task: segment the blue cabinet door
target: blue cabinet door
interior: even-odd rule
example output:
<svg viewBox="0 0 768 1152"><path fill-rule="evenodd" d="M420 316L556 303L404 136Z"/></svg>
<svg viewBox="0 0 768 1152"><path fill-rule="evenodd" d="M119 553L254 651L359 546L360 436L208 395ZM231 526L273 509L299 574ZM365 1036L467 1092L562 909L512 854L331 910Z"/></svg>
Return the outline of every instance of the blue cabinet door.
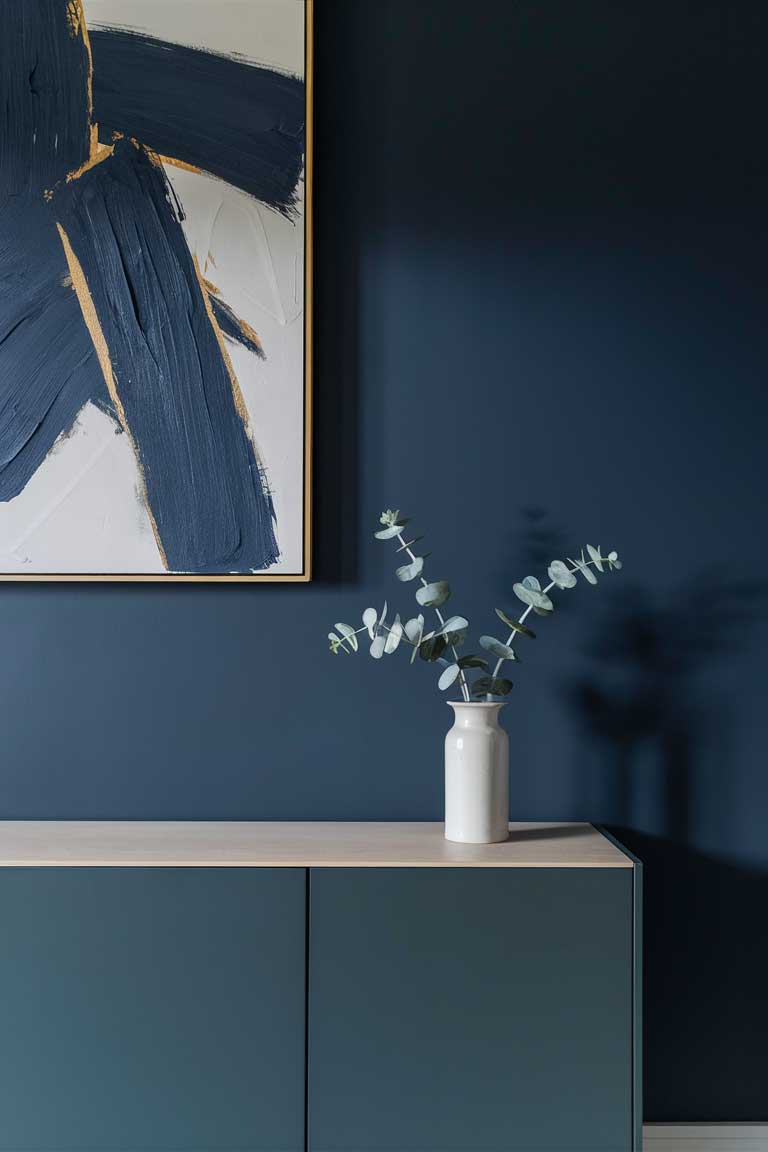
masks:
<svg viewBox="0 0 768 1152"><path fill-rule="evenodd" d="M305 872L299 869L93 868L13 869L0 869L0 1149L7 1152L297 1152L304 1148Z"/></svg>
<svg viewBox="0 0 768 1152"><path fill-rule="evenodd" d="M312 870L310 886L309 1149L313 1152L620 1152L632 1148L633 869L405 869Z"/></svg>

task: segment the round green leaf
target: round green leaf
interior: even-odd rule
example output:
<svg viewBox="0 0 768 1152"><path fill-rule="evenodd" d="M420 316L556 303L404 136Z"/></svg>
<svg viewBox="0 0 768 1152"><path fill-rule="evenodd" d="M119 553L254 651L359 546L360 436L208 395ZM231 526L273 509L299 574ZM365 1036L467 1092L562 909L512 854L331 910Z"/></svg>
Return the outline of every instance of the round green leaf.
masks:
<svg viewBox="0 0 768 1152"><path fill-rule="evenodd" d="M599 547L595 548L588 544L587 546L587 550L591 559L594 563L598 571L602 573L604 571L601 553Z"/></svg>
<svg viewBox="0 0 768 1152"><path fill-rule="evenodd" d="M440 580L426 585L419 588L416 592L416 599L420 606L425 607L439 607L449 599L450 595L450 587L447 581Z"/></svg>
<svg viewBox="0 0 768 1152"><path fill-rule="evenodd" d="M351 646L352 650L356 652L358 649L358 641L354 630L348 625L344 623L336 623L334 626L337 630Z"/></svg>
<svg viewBox="0 0 768 1152"><path fill-rule="evenodd" d="M388 540L397 537L404 527L404 524L395 524L375 532L375 538L381 540Z"/></svg>
<svg viewBox="0 0 768 1152"><path fill-rule="evenodd" d="M447 666L442 673L438 681L438 686L440 690L447 690L453 684L460 674L460 669L458 664L454 663Z"/></svg>
<svg viewBox="0 0 768 1152"><path fill-rule="evenodd" d="M444 632L449 632L460 631L469 627L469 623L468 620L460 616L450 616L442 625L440 631Z"/></svg>
<svg viewBox="0 0 768 1152"><path fill-rule="evenodd" d="M379 659L383 656L386 642L386 637L382 634L378 634L373 640L370 647L370 655L375 659Z"/></svg>
<svg viewBox="0 0 768 1152"><path fill-rule="evenodd" d="M498 617L513 631L521 634L533 639L536 638L536 633L525 625L515 620L506 614L501 610L496 607L495 611Z"/></svg>
<svg viewBox="0 0 768 1152"><path fill-rule="evenodd" d="M398 613L396 616L392 626L387 635L385 645L385 654L390 654L394 652L400 644L404 630Z"/></svg>
<svg viewBox="0 0 768 1152"><path fill-rule="evenodd" d="M411 581L420 575L424 566L424 557L418 557L409 564L397 568L395 574L398 580L405 582Z"/></svg>
<svg viewBox="0 0 768 1152"><path fill-rule="evenodd" d="M419 646L419 653L422 659L426 661L433 661L437 659L441 656L447 645L445 637L441 635L435 635L423 640Z"/></svg>
<svg viewBox="0 0 768 1152"><path fill-rule="evenodd" d="M405 623L404 628L407 637L413 644L420 640L423 632L424 620L423 615L419 614L418 616L410 619Z"/></svg>
<svg viewBox="0 0 768 1152"><path fill-rule="evenodd" d="M513 686L512 682L506 678L486 676L478 678L472 685L472 693L475 695L493 695L498 696L507 694Z"/></svg>
<svg viewBox="0 0 768 1152"><path fill-rule="evenodd" d="M479 643L485 650L490 652L499 659L513 661L517 661L518 657L513 648L512 648L492 636L480 636Z"/></svg>
<svg viewBox="0 0 768 1152"><path fill-rule="evenodd" d="M548 572L550 578L559 589L566 589L574 587L577 581L575 576L568 566L563 561L555 560L549 565Z"/></svg>
<svg viewBox="0 0 768 1152"><path fill-rule="evenodd" d="M538 589L534 588L524 582L514 584L513 590L520 600L531 607L539 614L545 614L553 610L554 606L549 597ZM534 577L529 577L525 579L538 585L538 581Z"/></svg>
<svg viewBox="0 0 768 1152"><path fill-rule="evenodd" d="M572 563L576 564L579 572L590 584L595 585L598 583L597 579L593 572L586 565L584 561L572 561Z"/></svg>
<svg viewBox="0 0 768 1152"><path fill-rule="evenodd" d="M488 671L489 667L488 661L476 655L473 654L460 657L457 662L460 668L482 668Z"/></svg>

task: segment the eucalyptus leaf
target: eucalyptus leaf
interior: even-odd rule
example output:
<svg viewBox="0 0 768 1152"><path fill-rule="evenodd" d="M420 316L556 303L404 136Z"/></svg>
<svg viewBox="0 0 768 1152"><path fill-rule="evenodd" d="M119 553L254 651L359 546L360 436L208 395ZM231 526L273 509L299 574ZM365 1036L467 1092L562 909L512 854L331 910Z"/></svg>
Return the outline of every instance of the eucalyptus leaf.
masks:
<svg viewBox="0 0 768 1152"><path fill-rule="evenodd" d="M532 591L541 591L541 585L538 579L532 576L528 576L523 579L522 583L524 587Z"/></svg>
<svg viewBox="0 0 768 1152"><path fill-rule="evenodd" d="M413 545L419 542L424 539L424 536L422 535L405 542L397 550L397 552L401 552L413 547Z"/></svg>
<svg viewBox="0 0 768 1152"><path fill-rule="evenodd" d="M354 630L348 625L344 623L336 623L334 626L339 633L348 641L354 653L358 651L358 641Z"/></svg>
<svg viewBox="0 0 768 1152"><path fill-rule="evenodd" d="M386 638L385 647L385 653L389 654L394 652L400 644L404 630L398 613L396 616L392 626Z"/></svg>
<svg viewBox="0 0 768 1152"><path fill-rule="evenodd" d="M419 605L423 607L439 607L449 599L450 595L450 587L447 581L440 580L421 587L416 591L415 596Z"/></svg>
<svg viewBox="0 0 768 1152"><path fill-rule="evenodd" d="M482 668L488 671L489 667L488 661L476 655L465 655L457 661L458 666L463 669L468 668Z"/></svg>
<svg viewBox="0 0 768 1152"><path fill-rule="evenodd" d="M469 628L469 621L460 616L452 616L442 624L438 631L443 634L454 633L460 632Z"/></svg>
<svg viewBox="0 0 768 1152"><path fill-rule="evenodd" d="M378 615L375 609L371 607L366 609L363 613L362 617L363 623L367 630L370 639L374 639L376 625L378 621Z"/></svg>
<svg viewBox="0 0 768 1152"><path fill-rule="evenodd" d="M514 649L493 637L485 635L480 637L479 642L484 649L490 652L499 659L514 661L518 661L518 657Z"/></svg>
<svg viewBox="0 0 768 1152"><path fill-rule="evenodd" d="M414 645L411 653L410 664L413 664L419 651L424 634L424 617L420 615L414 620L409 621L409 624L418 624L418 631L411 638ZM405 626L407 631L408 625Z"/></svg>
<svg viewBox="0 0 768 1152"><path fill-rule="evenodd" d="M395 524L375 532L375 538L381 540L389 540L397 537L405 526L404 524Z"/></svg>
<svg viewBox="0 0 768 1152"><path fill-rule="evenodd" d="M346 654L350 654L349 650L342 639L334 632L328 632L328 638L330 642L330 650L337 655L339 650L343 650Z"/></svg>
<svg viewBox="0 0 768 1152"><path fill-rule="evenodd" d="M518 582L513 585L513 590L516 596L525 604L532 607L533 601L533 592L523 584Z"/></svg>
<svg viewBox="0 0 768 1152"><path fill-rule="evenodd" d="M530 606L539 614L544 614L553 610L554 607L549 597L538 589L533 588L524 583L517 583L513 586L513 590L520 600ZM528 576L527 580L538 583L534 578Z"/></svg>
<svg viewBox="0 0 768 1152"><path fill-rule="evenodd" d="M498 617L513 631L517 632L530 638L535 639L536 635L534 631L518 621L510 617L501 610L496 607L495 611Z"/></svg>
<svg viewBox="0 0 768 1152"><path fill-rule="evenodd" d="M472 686L472 691L474 695L493 695L498 696L507 694L513 686L512 682L506 678L486 676L477 679Z"/></svg>
<svg viewBox="0 0 768 1152"><path fill-rule="evenodd" d="M590 584L595 585L598 583L597 579L592 571L587 567L585 562L583 559L583 552L581 561L570 561L577 566L579 572Z"/></svg>
<svg viewBox="0 0 768 1152"><path fill-rule="evenodd" d="M438 684L439 689L445 691L453 684L460 674L460 668L458 664L454 663L447 666L439 677Z"/></svg>
<svg viewBox="0 0 768 1152"><path fill-rule="evenodd" d="M416 559L410 563L397 568L395 574L398 580L402 582L408 582L418 577L422 572L424 565L424 557L416 557Z"/></svg>
<svg viewBox="0 0 768 1152"><path fill-rule="evenodd" d="M375 659L380 659L383 655L385 650L386 638L383 634L378 634L371 643L370 650L370 655Z"/></svg>
<svg viewBox="0 0 768 1152"><path fill-rule="evenodd" d="M587 546L587 550L591 559L594 563L598 571L602 573L604 570L599 546L596 548L588 544Z"/></svg>
<svg viewBox="0 0 768 1152"><path fill-rule="evenodd" d="M442 633L446 640L447 645L453 648L459 647L465 642L467 635L467 630L462 630L456 632Z"/></svg>
<svg viewBox="0 0 768 1152"><path fill-rule="evenodd" d="M424 620L423 615L419 614L418 616L410 619L405 623L404 628L406 636L413 644L420 639L423 632Z"/></svg>
<svg viewBox="0 0 768 1152"><path fill-rule="evenodd" d="M422 659L430 662L435 660L441 656L447 645L444 635L434 635L422 641L419 647L419 653Z"/></svg>
<svg viewBox="0 0 768 1152"><path fill-rule="evenodd" d="M548 575L558 588L563 589L568 589L574 587L577 581L575 576L568 566L563 561L557 560L553 560L548 568Z"/></svg>

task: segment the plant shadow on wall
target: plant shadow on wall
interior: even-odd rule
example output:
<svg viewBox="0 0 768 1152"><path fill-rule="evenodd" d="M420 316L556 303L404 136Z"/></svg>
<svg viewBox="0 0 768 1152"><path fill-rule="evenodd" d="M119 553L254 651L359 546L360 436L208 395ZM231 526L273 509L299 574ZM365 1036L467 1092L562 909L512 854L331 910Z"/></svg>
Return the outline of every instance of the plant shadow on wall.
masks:
<svg viewBox="0 0 768 1152"><path fill-rule="evenodd" d="M648 1120L764 1120L764 1038L768 1031L768 999L755 1000L754 989L763 987L768 964L768 874L762 869L717 858L693 847L694 821L701 809L702 770L712 762L716 768L717 817L727 835L729 789L733 786L734 765L728 749L732 710L723 685L729 664L745 644L747 630L765 604L768 588L755 583L722 579L708 572L661 596L632 587L604 609L588 646L589 670L568 686L565 692L580 729L577 744L584 757L577 766L578 778L587 782L589 814L599 813L645 864L645 1110ZM710 1114L701 1115L702 1088L706 1089Z"/></svg>

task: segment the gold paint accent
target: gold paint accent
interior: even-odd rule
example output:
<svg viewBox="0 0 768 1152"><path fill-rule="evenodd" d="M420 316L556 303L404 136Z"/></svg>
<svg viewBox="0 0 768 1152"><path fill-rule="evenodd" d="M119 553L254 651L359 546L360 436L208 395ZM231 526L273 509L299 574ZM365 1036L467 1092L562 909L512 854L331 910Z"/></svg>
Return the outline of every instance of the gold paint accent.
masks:
<svg viewBox="0 0 768 1152"><path fill-rule="evenodd" d="M249 340L257 346L259 350L263 352L263 345L256 331L244 320L235 315L235 320L240 331L245 338ZM204 288L208 294L220 298L221 294L219 288L201 274L197 268L199 278Z"/></svg>
<svg viewBox="0 0 768 1152"><path fill-rule="evenodd" d="M223 335L214 314L196 256L193 253L192 258L202 297L208 318L218 343L230 380L235 407L256 452L257 446L250 425L249 416L242 392L227 349L225 344Z"/></svg>
<svg viewBox="0 0 768 1152"><path fill-rule="evenodd" d="M244 337L254 343L263 353L263 346L257 332L244 320L236 316L237 323L240 330Z"/></svg>
<svg viewBox="0 0 768 1152"><path fill-rule="evenodd" d="M202 174L203 170L202 168L179 159L155 153L156 157L162 164L166 164L196 174Z"/></svg>
<svg viewBox="0 0 768 1152"><path fill-rule="evenodd" d="M90 170L112 155L114 151L114 145L99 143L97 139L93 142L93 137L97 130L95 125L91 128L92 136L92 141L90 155L89 159L77 169L67 173L66 182L69 183L79 178L86 172Z"/></svg>
<svg viewBox="0 0 768 1152"><path fill-rule="evenodd" d="M72 287L77 296L83 317L94 347L109 394L124 432L127 436L135 456L139 473L142 492L142 498L147 510L163 565L167 569L168 565L155 519L147 497L143 468L138 450L130 429L122 402L120 398L111 362L109 350L87 282L83 269L73 249L67 234L61 224L57 222L57 228L62 244L69 269Z"/></svg>
<svg viewBox="0 0 768 1152"><path fill-rule="evenodd" d="M67 0L67 17L71 32L74 37L81 36L88 59L88 80L87 89L89 122L93 117L93 63L91 47L87 25L83 9L82 0Z"/></svg>

